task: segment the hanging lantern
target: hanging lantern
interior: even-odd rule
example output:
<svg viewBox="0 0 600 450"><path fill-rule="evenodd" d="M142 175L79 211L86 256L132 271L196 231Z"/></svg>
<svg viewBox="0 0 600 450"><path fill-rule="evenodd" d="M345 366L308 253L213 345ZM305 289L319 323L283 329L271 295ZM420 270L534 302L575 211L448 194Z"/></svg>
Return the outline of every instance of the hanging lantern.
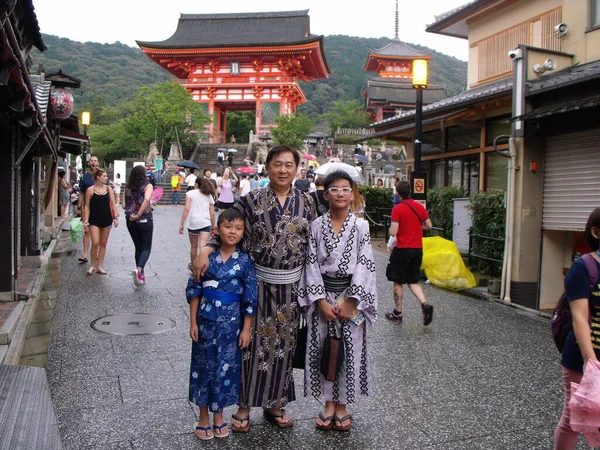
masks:
<svg viewBox="0 0 600 450"><path fill-rule="evenodd" d="M73 112L74 108L74 102L72 93L68 90L64 88L52 88L50 102L52 106L52 117L55 119L66 119L70 117Z"/></svg>

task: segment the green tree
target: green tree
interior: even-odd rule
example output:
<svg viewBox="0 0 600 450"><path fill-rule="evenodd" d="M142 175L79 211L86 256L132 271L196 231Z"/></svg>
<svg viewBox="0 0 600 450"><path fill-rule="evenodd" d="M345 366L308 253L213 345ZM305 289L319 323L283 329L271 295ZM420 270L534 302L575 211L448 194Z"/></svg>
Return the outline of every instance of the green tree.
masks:
<svg viewBox="0 0 600 450"><path fill-rule="evenodd" d="M283 115L277 118L276 121L277 127L271 129L274 142L281 145L288 145L293 148L300 149L303 145L303 140L311 131L313 123L306 115L299 113L291 115Z"/></svg>
<svg viewBox="0 0 600 450"><path fill-rule="evenodd" d="M211 120L203 111L201 105L193 100L188 91L180 85L172 82L166 82L151 87L145 86L139 89L132 100L118 108L107 107L98 112L98 117L109 116L115 117L118 115L121 119L105 126L101 120L99 124L88 128L93 141L94 151L99 157L108 160L123 157L142 155L146 153L150 143L156 142L161 152L173 140L178 140L184 149L192 147L198 140L199 134L203 132L204 125Z"/></svg>
<svg viewBox="0 0 600 450"><path fill-rule="evenodd" d="M333 101L332 110L322 114L321 118L329 123L330 128L334 131L340 127L347 128L359 128L367 126L370 123L368 114L364 110L361 104L358 100L353 100L349 101Z"/></svg>
<svg viewBox="0 0 600 450"><path fill-rule="evenodd" d="M227 132L228 138L232 135L236 136L236 141L239 143L248 143L249 132L254 130L256 114L254 111L245 111L235 112L227 112Z"/></svg>

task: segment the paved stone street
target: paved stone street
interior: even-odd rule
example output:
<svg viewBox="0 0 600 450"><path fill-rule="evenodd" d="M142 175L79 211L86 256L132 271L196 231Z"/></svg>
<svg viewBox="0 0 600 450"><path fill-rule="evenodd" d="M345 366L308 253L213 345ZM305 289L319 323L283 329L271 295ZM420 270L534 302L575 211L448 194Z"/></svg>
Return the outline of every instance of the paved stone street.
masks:
<svg viewBox="0 0 600 450"><path fill-rule="evenodd" d="M200 443L192 434L198 411L187 400L190 341L188 334L188 308L183 291L189 275L188 267L189 239L177 233L182 208L162 206L156 210L153 250L147 270L147 285L137 288L132 284L133 246L124 224L111 232L105 266L109 276L87 275L75 257L65 258L56 308L47 365L48 375L65 449L176 449L199 448L292 449L334 448L379 449L547 449L553 446L553 432L561 410L562 396L559 357L549 335L549 322L518 310L425 286L426 297L436 307L432 325L424 328L416 300L409 295L405 302L405 321L401 326L385 320L384 313L393 307L391 287L384 277L387 255L376 252L380 319L371 333L370 346L375 382L375 396L361 400L353 407L354 423L351 433L317 432L313 423L322 406L315 399L302 397L302 371L297 371L296 393L300 399L287 407L296 424L291 429L279 430L264 421L259 410L253 411L250 433ZM161 334L134 336L115 336L93 330L89 323L103 316L123 312L154 313L174 320L176 328Z"/></svg>

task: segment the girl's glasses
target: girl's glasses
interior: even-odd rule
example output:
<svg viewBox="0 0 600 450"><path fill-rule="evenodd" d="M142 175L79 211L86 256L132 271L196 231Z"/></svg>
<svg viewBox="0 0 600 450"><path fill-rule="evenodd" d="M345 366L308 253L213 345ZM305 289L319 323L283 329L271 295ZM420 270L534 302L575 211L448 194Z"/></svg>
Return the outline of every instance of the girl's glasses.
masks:
<svg viewBox="0 0 600 450"><path fill-rule="evenodd" d="M330 188L329 187L328 192L333 195L338 195L341 193L347 195L351 193L352 193L352 188L348 187L341 188L333 187L335 188Z"/></svg>

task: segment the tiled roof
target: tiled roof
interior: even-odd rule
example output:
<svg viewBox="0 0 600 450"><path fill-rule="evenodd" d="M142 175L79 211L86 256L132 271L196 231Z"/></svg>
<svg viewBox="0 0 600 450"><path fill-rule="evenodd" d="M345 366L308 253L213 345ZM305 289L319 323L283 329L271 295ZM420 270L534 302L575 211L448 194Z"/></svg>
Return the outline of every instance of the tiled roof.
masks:
<svg viewBox="0 0 600 450"><path fill-rule="evenodd" d="M381 55L394 56L400 56L417 57L430 55L430 53L418 50L408 45L403 43L399 40L393 39L390 43L378 49L372 50L369 52Z"/></svg>
<svg viewBox="0 0 600 450"><path fill-rule="evenodd" d="M512 92L512 77L507 78L465 91L453 97L447 98L423 107L423 115L435 114L439 111L443 111L452 108L457 108L474 103L489 98L493 98L502 96ZM399 115L370 125L370 128L385 126L389 126L397 123L399 124L412 118L415 114L415 110L410 110Z"/></svg>
<svg viewBox="0 0 600 450"><path fill-rule="evenodd" d="M528 81L526 85L526 95L533 95L581 82L594 80L600 78L600 61L594 61L586 64L578 64L548 75L546 75L535 80Z"/></svg>
<svg viewBox="0 0 600 450"><path fill-rule="evenodd" d="M177 29L173 35L165 41L155 42L148 42L136 41L141 46L155 48L207 48L241 46L250 45L254 46L295 44L305 42L312 42L320 38L310 34L310 19L307 10L298 11L251 13L213 14L181 14Z"/></svg>
<svg viewBox="0 0 600 450"><path fill-rule="evenodd" d="M449 17L472 5L481 1L482 0L474 0L470 2L439 15L435 15L435 22L431 24L427 25L429 27L448 18Z"/></svg>
<svg viewBox="0 0 600 450"><path fill-rule="evenodd" d="M414 104L416 100L415 90L410 82L391 82L388 80L384 81L380 78L368 80L366 89L367 97L371 99L380 99L389 102ZM441 85L430 85L423 91L423 101L427 104L433 103L447 98L445 87Z"/></svg>

